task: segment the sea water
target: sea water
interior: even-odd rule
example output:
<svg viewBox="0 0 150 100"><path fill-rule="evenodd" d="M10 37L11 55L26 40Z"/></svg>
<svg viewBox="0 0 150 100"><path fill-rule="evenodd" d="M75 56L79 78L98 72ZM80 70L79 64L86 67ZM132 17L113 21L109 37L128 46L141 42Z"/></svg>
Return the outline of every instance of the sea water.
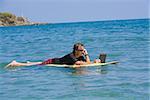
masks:
<svg viewBox="0 0 150 100"><path fill-rule="evenodd" d="M149 100L150 93L149 88L150 88L149 73L149 45L150 41L149 39L150 29L149 25L150 19L138 19L136 20L125 20L103 21L89 22L67 23L52 24L42 25L22 26L4 27L0 27L0 99L3 100ZM87 50L92 61L97 58L98 58L100 53L107 53L107 61L112 61L116 60L120 63L113 65L102 66L72 69L73 68L62 68L39 66L34 66L22 67L10 69L5 69L4 66L13 60L16 60L20 62L33 61L42 61L48 59L48 58L61 57L68 53L72 52L73 43L82 42Z"/></svg>

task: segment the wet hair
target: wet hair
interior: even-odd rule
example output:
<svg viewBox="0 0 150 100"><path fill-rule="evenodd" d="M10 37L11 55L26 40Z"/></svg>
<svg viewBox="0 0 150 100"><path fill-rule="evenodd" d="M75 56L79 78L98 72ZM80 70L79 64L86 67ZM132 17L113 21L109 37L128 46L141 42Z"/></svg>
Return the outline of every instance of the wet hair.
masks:
<svg viewBox="0 0 150 100"><path fill-rule="evenodd" d="M75 54L75 51L78 50L79 47L81 46L85 47L84 46L83 44L79 42L79 43L74 44L73 49L73 54Z"/></svg>

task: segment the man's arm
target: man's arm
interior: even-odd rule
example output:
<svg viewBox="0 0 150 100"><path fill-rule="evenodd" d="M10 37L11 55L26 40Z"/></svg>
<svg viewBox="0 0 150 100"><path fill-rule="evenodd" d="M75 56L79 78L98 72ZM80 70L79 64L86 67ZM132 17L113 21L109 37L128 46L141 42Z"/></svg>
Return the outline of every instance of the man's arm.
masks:
<svg viewBox="0 0 150 100"><path fill-rule="evenodd" d="M77 61L76 60L75 65L83 65L90 64L84 61Z"/></svg>
<svg viewBox="0 0 150 100"><path fill-rule="evenodd" d="M77 61L76 60L75 65L80 65L91 64L90 58L86 49L85 48L83 54L85 57L85 61Z"/></svg>
<svg viewBox="0 0 150 100"><path fill-rule="evenodd" d="M88 54L85 55L86 63L89 64L91 63L90 58Z"/></svg>
<svg viewBox="0 0 150 100"><path fill-rule="evenodd" d="M76 60L75 65L82 65L91 64L90 58L86 49L83 49L85 50L81 53L85 56L85 61L77 61Z"/></svg>
<svg viewBox="0 0 150 100"><path fill-rule="evenodd" d="M90 58L86 49L85 48L83 54L85 57L86 63L89 64L91 63Z"/></svg>

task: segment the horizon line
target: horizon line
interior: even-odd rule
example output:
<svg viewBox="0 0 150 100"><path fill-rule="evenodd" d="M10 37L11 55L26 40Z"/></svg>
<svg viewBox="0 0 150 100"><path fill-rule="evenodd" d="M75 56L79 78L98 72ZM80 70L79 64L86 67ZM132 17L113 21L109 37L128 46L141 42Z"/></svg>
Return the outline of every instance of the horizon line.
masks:
<svg viewBox="0 0 150 100"><path fill-rule="evenodd" d="M138 20L149 19L150 21L150 18L129 18L127 19L108 19L100 20L96 20L82 21L77 21L63 22L53 22L55 23L51 22L53 23L49 22L40 22L42 23L55 24L63 24L76 23L81 23L94 22L99 22L112 21L119 21L132 20Z"/></svg>

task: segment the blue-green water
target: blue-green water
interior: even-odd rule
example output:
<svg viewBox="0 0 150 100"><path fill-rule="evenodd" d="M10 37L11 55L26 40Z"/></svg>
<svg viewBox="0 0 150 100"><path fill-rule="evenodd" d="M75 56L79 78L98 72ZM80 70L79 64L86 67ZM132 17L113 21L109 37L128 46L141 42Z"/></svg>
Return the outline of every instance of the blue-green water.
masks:
<svg viewBox="0 0 150 100"><path fill-rule="evenodd" d="M150 95L149 86L150 88L149 73L149 42L150 44L149 35L149 19L142 19L140 20L126 20L93 22L77 23L53 24L34 26L3 27L0 28L0 99L3 100L148 100ZM49 67L40 66L22 67L14 69L4 69L4 65L8 63L13 60L24 62L28 60L31 61L41 61L50 58L56 57L60 57L72 51L72 47L75 42L80 42L84 43L87 49L92 60L98 57L100 53L107 53L107 61L111 61L116 60L120 62L119 64L115 65L110 65L102 67L94 67L74 69Z"/></svg>

